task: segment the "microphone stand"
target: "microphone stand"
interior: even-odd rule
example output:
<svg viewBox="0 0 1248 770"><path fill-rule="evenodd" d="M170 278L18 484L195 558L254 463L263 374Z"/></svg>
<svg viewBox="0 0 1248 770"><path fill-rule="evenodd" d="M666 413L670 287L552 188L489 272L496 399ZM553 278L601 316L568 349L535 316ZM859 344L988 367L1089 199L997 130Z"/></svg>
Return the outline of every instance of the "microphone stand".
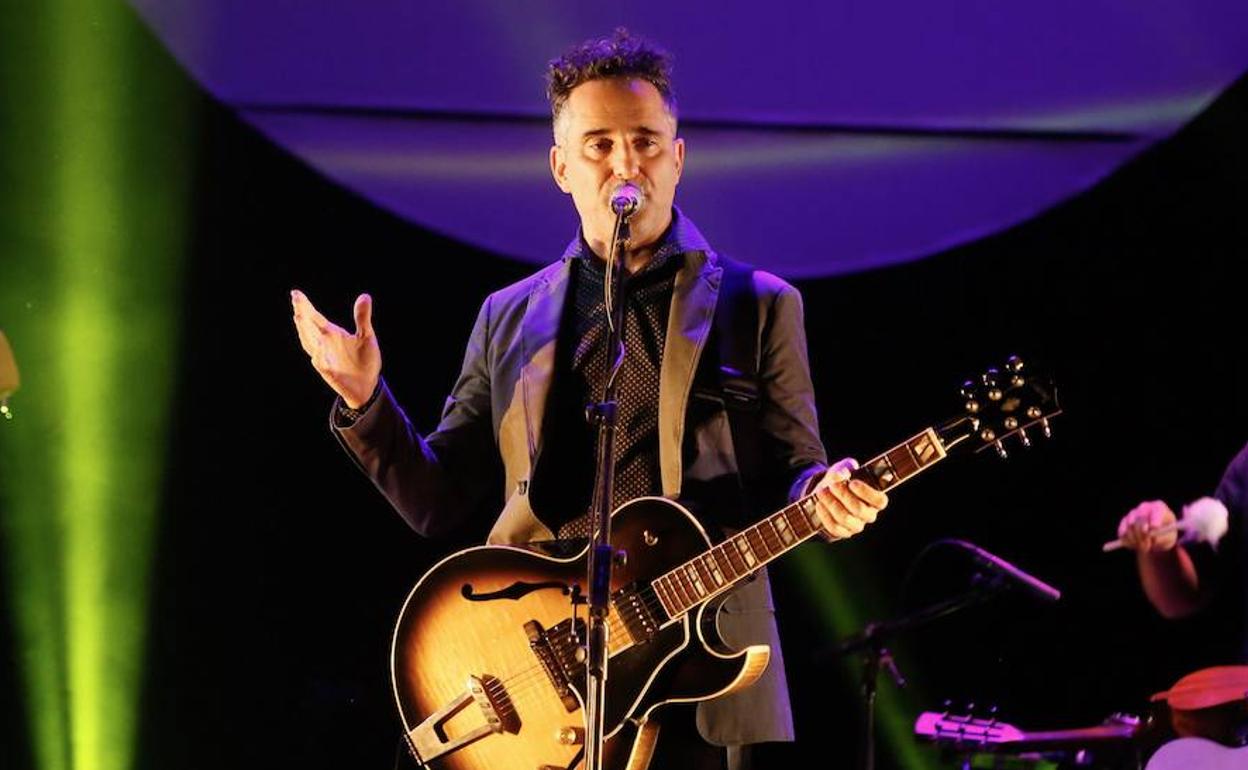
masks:
<svg viewBox="0 0 1248 770"><path fill-rule="evenodd" d="M625 358L623 339L624 302L620 294L623 273L622 252L630 236L628 220L636 208L618 207L612 242L608 255L604 281L607 334L607 372L600 401L586 409L587 419L598 427L596 450L597 464L595 484L589 515L591 533L587 580L589 591L586 640L587 650L586 720L584 770L601 770L608 659L608 625L611 569L615 559L610 540L610 522L614 469L614 443L617 411L618 377Z"/></svg>
<svg viewBox="0 0 1248 770"><path fill-rule="evenodd" d="M987 601L1007 588L1000 576L985 576L978 573L972 581L972 587L966 591L893 620L868 623L863 630L840 643L817 654L819 660L861 651L864 655L861 691L863 699L863 709L861 717L861 740L858 767L862 770L875 770L875 707L880 669L886 667L899 687L903 687L905 682L885 644L890 637Z"/></svg>

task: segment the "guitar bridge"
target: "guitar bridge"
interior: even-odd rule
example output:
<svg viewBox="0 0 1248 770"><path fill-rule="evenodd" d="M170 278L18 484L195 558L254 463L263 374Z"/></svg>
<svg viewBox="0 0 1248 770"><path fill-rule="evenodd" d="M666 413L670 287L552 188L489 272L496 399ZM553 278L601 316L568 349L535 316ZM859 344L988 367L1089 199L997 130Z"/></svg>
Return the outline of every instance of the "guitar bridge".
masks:
<svg viewBox="0 0 1248 770"><path fill-rule="evenodd" d="M489 676L469 676L467 682L466 690L446 705L406 733L409 749L416 760L422 765L444 755L455 751L491 734L507 732L515 734L519 731L519 719L501 683L497 678ZM446 733L446 724L474 702L480 710L485 723L455 738Z"/></svg>
<svg viewBox="0 0 1248 770"><path fill-rule="evenodd" d="M573 619L568 619L547 630L535 620L526 621L524 628L531 648L541 664L566 711L570 714L581 707L575 696L572 685L572 677L584 670L583 659L578 659L580 648L577 638L583 638L584 632L583 621L573 625Z"/></svg>

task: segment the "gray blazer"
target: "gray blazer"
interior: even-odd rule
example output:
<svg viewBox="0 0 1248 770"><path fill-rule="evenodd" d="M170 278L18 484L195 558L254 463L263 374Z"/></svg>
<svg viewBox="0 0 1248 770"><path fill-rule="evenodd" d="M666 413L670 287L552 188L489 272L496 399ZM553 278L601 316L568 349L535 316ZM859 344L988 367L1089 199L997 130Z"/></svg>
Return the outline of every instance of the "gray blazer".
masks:
<svg viewBox="0 0 1248 770"><path fill-rule="evenodd" d="M568 257L486 298L470 336L461 372L436 431L425 438L416 433L383 381L380 396L352 426L333 428L341 444L415 530L425 536L452 529L484 501L483 469L496 468L501 459L505 503L487 539L492 543L520 544L554 538L552 530L532 509L527 488L540 455L542 419L555 360L555 343L569 285L570 263ZM737 468L728 418L723 409L687 420L695 373L710 332L724 268L691 222L677 211L673 232L686 256L674 284L657 401L662 494L676 499L685 488L736 475ZM819 435L807 355L800 293L778 277L757 270L752 277L758 305L759 422L769 450L791 471L790 500L800 496L827 464ZM729 745L793 739L793 728L770 590L765 572L730 596L720 616L720 630L731 644L770 644L773 658L764 677L746 690L699 705L698 729L710 743Z"/></svg>

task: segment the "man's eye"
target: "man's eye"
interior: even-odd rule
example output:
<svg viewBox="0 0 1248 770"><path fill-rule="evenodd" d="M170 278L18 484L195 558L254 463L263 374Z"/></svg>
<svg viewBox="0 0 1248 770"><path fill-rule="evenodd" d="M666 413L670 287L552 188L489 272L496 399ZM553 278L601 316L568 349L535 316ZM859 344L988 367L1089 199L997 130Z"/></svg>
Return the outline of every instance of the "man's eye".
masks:
<svg viewBox="0 0 1248 770"><path fill-rule="evenodd" d="M591 142L589 146L591 150L602 153L609 152L611 148L611 142L608 140L596 140L598 141Z"/></svg>

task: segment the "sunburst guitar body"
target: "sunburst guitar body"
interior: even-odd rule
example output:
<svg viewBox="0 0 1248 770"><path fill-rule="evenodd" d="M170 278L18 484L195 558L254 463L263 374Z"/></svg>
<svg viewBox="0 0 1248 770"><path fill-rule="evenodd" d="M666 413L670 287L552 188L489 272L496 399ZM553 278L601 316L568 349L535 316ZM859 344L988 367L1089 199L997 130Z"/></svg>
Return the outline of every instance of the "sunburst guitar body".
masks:
<svg viewBox="0 0 1248 770"><path fill-rule="evenodd" d="M416 758L442 770L531 770L572 767L580 758L584 735L583 605L577 612L586 576L586 554L564 560L521 548L486 546L459 552L436 565L411 591L398 623L393 646L394 687L404 727ZM608 768L646 768L656 726L648 717L663 702L704 700L749 685L764 671L770 652L764 645L733 652L723 644L714 625L720 601L704 602L692 612L677 613L649 584L712 548L707 536L688 511L667 499L643 498L624 505L612 516L613 543L621 556L613 567L609 646L609 695L604 716L607 738L604 754Z"/></svg>

